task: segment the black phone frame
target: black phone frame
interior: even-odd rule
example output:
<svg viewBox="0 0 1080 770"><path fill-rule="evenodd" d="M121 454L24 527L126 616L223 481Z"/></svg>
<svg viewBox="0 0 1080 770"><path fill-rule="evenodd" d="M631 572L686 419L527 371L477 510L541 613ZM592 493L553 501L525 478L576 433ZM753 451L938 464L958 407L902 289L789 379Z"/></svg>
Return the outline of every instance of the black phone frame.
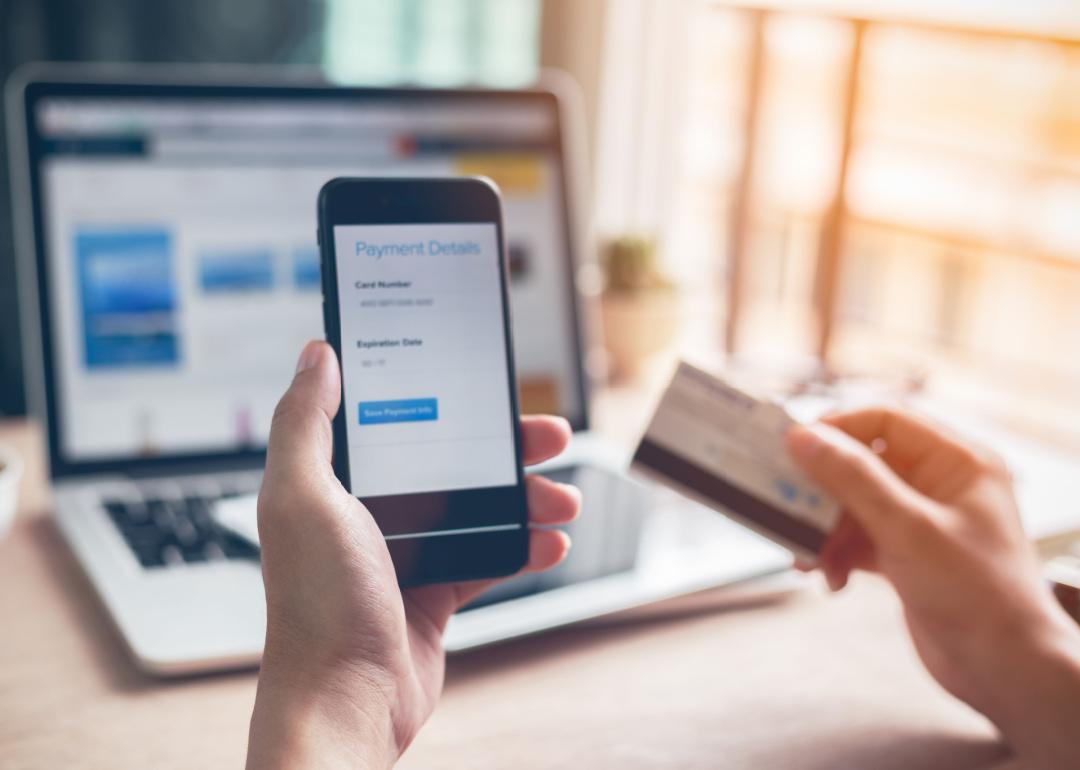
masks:
<svg viewBox="0 0 1080 770"><path fill-rule="evenodd" d="M516 469L516 485L508 486L361 498L384 534L402 586L469 580L510 575L524 567L528 556L528 517L518 395L516 385L504 231L499 193L492 181L478 177L403 178L339 178L326 182L318 196L318 235L322 273L323 313L327 339L341 362L342 340L334 227L344 225L415 225L469 223L494 224L497 234L499 280L503 318L506 365ZM345 400L344 374L341 382L342 404L333 421L334 471L345 488L351 491L346 424L351 412Z"/></svg>

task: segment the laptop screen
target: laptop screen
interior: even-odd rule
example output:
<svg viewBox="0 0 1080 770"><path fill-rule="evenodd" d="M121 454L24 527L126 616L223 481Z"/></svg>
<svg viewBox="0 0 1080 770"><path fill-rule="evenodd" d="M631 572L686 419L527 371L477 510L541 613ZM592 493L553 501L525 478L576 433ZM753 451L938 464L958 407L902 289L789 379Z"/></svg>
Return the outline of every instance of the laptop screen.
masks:
<svg viewBox="0 0 1080 770"><path fill-rule="evenodd" d="M549 94L312 89L122 88L112 92L99 86L86 92L41 93L29 99L30 147L38 206L39 266L50 395L54 463L64 468L134 459L216 455L264 449L274 406L290 379L297 354L305 340L322 336L319 257L315 239L315 200L320 186L333 176L482 174L496 180L504 197L516 359L524 411L555 412L582 426L584 405L557 107Z"/></svg>

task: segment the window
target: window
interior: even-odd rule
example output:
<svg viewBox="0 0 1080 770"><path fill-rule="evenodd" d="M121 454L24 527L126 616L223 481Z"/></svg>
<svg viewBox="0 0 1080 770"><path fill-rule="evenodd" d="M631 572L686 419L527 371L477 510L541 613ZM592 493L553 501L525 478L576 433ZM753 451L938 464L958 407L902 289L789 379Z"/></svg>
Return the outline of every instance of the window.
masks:
<svg viewBox="0 0 1080 770"><path fill-rule="evenodd" d="M979 5L979 18L927 17L927 3L850 3L847 16L837 3L787 2L737 4L696 0L664 3L641 0L619 8L637 8L639 22L612 21L606 63L607 109L601 109L597 196L599 233L644 229L658 238L668 272L683 284L688 321L682 349L707 354L727 347L754 365L800 375L824 362L833 372L927 381L927 388L1074 442L1080 441L1080 107L1073 96L1080 86L1080 8L1053 2ZM628 50L664 71L626 75L631 58L611 51ZM645 188L655 195L644 202L623 191ZM618 161L628 146L635 162Z"/></svg>
<svg viewBox="0 0 1080 770"><path fill-rule="evenodd" d="M327 0L324 64L328 74L337 81L366 84L410 83L439 86L481 85L514 87L532 83L538 72L539 0Z"/></svg>

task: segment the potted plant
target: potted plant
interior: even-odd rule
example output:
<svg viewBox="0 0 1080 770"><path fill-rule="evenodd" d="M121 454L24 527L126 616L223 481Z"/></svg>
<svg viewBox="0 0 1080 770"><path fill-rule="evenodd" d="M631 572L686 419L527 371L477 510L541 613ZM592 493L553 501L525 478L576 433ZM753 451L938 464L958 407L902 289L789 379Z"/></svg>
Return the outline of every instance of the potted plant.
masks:
<svg viewBox="0 0 1080 770"><path fill-rule="evenodd" d="M630 379L640 374L653 356L669 347L674 340L679 328L678 293L675 286L658 268L656 242L650 237L626 235L609 240L601 250L601 264L605 278L601 306L606 348L608 353L610 374L613 380Z"/></svg>

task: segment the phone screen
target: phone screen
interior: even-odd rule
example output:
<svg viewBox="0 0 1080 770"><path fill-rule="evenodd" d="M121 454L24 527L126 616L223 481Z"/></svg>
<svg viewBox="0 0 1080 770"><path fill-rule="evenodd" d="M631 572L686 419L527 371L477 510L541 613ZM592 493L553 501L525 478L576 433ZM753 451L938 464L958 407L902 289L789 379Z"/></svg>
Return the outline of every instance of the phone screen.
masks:
<svg viewBox="0 0 1080 770"><path fill-rule="evenodd" d="M349 224L333 226L340 324L343 403L351 493L362 498L513 486L517 483L515 440L500 265L499 232L494 222L466 223Z"/></svg>
<svg viewBox="0 0 1080 770"><path fill-rule="evenodd" d="M513 574L526 563L529 541L527 500L521 452L499 196L495 186L481 178L339 178L326 183L319 195L319 223L326 337L339 355L342 373L342 404L334 419L334 471L346 488L363 502L381 529L402 586Z"/></svg>

